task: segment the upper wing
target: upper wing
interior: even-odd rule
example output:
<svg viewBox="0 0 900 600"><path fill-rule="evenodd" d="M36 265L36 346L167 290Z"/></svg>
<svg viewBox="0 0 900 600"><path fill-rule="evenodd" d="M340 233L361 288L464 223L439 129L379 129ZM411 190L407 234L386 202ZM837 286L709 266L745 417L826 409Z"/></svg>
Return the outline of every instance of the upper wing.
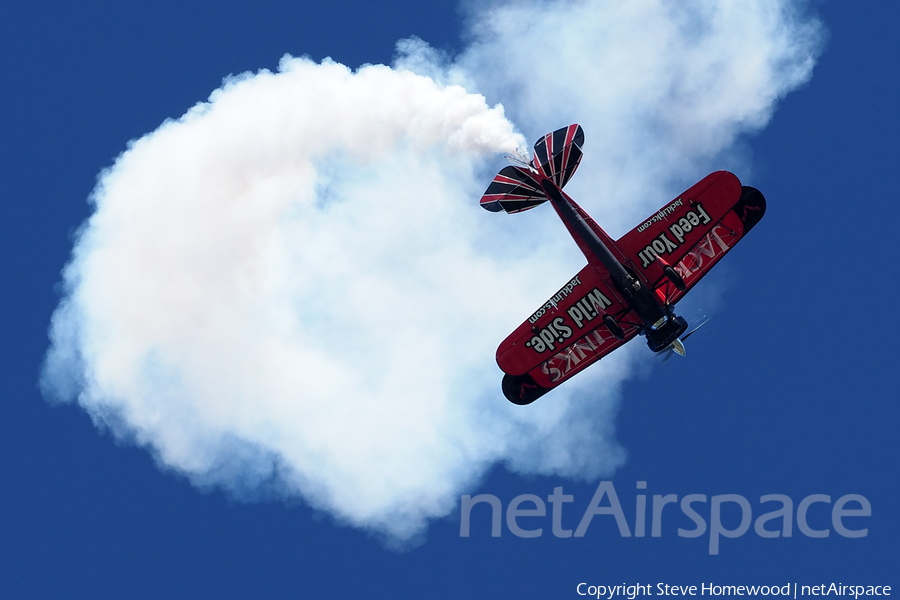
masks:
<svg viewBox="0 0 900 600"><path fill-rule="evenodd" d="M609 282L609 275L602 266L587 265L528 319L503 341L497 351L497 363L504 372L515 379L539 386L543 393L556 386L625 343L637 334L638 328L628 318L629 309ZM611 315L623 329L624 339L617 339L603 322L603 314Z"/></svg>
<svg viewBox="0 0 900 600"><path fill-rule="evenodd" d="M639 331L637 319L615 289L605 268L586 251L590 263L501 343L497 353L497 363L504 372L503 391L507 398L516 403L529 403L633 338ZM579 207L578 213L605 242L614 256L653 287L663 302L674 303L689 289L763 217L766 205L762 193L750 187L742 187L736 176L727 172L717 172L708 176L614 243ZM684 291L675 290L663 273L663 261L673 266L686 284ZM623 339L617 339L603 321L603 314L613 317L623 330ZM585 243L573 232L576 241L582 247Z"/></svg>
<svg viewBox="0 0 900 600"><path fill-rule="evenodd" d="M726 171L719 171L709 175L618 240L615 244L625 256L634 270L638 271L670 303L676 302L712 268L763 216L766 206L764 196L755 188L743 187L736 176ZM667 264L671 265L685 282L685 290L680 291L669 285L663 274L663 265L659 258Z"/></svg>

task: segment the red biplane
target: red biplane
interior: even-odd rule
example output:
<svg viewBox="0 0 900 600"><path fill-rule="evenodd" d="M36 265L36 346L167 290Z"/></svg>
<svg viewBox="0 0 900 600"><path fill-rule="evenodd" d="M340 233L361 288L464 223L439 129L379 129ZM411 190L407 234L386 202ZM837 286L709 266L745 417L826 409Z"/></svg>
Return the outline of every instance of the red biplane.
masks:
<svg viewBox="0 0 900 600"><path fill-rule="evenodd" d="M490 212L517 213L550 201L589 263L499 345L496 358L504 374L502 385L504 395L514 404L527 405L636 336L643 335L653 353L669 349L684 355L682 336L689 326L683 317L676 316L672 307L763 217L766 207L764 196L754 188L742 185L736 176L724 170L710 174L620 238L614 241L562 190L580 163L584 136L581 126L574 124L548 134L536 142L532 162L505 168L495 177L479 203Z"/></svg>

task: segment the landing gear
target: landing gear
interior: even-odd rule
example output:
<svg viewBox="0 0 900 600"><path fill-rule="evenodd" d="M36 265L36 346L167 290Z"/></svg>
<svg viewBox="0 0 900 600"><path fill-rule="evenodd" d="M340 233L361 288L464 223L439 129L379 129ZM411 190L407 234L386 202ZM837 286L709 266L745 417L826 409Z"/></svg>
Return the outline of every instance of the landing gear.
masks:
<svg viewBox="0 0 900 600"><path fill-rule="evenodd" d="M620 340L624 339L625 335L623 330L619 324L615 320L612 316L607 314L603 316L603 321L609 330L616 339Z"/></svg>
<svg viewBox="0 0 900 600"><path fill-rule="evenodd" d="M664 274L669 280L679 291L683 291L686 289L686 285L683 279L672 267L668 265L664 265L663 270Z"/></svg>

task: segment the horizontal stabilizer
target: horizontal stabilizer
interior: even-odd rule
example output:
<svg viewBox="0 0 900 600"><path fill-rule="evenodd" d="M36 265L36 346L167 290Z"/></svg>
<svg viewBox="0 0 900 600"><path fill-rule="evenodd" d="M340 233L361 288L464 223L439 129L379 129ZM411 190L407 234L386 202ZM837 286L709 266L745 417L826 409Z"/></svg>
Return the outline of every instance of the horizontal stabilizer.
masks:
<svg viewBox="0 0 900 600"><path fill-rule="evenodd" d="M526 169L515 166L507 166L496 175L480 200L481 206L487 210L493 212L505 211L510 214L530 209L546 201L547 197L539 184Z"/></svg>

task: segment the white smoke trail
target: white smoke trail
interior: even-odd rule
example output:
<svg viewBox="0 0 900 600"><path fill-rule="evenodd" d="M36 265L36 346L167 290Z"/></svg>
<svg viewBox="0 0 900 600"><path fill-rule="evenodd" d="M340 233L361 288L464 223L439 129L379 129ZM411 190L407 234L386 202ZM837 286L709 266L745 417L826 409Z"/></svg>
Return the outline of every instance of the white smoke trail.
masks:
<svg viewBox="0 0 900 600"><path fill-rule="evenodd" d="M764 124L776 100L809 76L815 46L790 12L771 12L767 27L739 29L767 51L755 59L757 96L703 100L709 91L697 83L676 87L666 68L676 68L697 82L719 78L734 86L747 79L745 54L721 52L713 62L705 55L730 39L719 30L747 21L694 4L709 32L699 40L674 4L644 1L627 4L661 9L643 21L617 3L549 3L495 6L464 57L451 64L421 42L406 41L396 69L371 65L352 72L340 64L285 58L279 70L230 79L203 104L134 143L101 178L92 198L96 211L81 230L64 276L66 294L54 315L42 386L49 399L80 402L99 426L151 450L161 466L184 474L199 486L219 486L245 498L265 492L299 496L340 520L405 541L419 535L430 519L450 512L459 494L498 461L517 471L590 478L613 471L625 457L612 436L617 390L638 347L623 349L528 409L510 406L501 396L493 352L500 340L580 267L559 224L536 211L511 220L478 209L477 200L492 174L485 169L498 152L510 152L525 142L498 107L448 81L464 82L508 103L534 136L571 121L585 122L595 166L585 163L578 175L595 185L599 173L630 192L617 197L633 201L637 191L654 192L646 208L605 206L607 216L638 218L663 199L664 184L682 177L677 170L727 149L737 132ZM576 60L549 66L524 50L508 56L506 42L523 49L548 43L537 25L540 18L558 22L575 11L581 28L567 39L564 55L591 52L599 67ZM694 50L675 56L652 45L639 55L643 71L631 78L633 39L648 27ZM548 100L538 93L545 85L577 78L585 89L565 84ZM654 75L670 88L653 99L632 97L653 87ZM599 46L588 22L613 35ZM513 38L502 24L513 17L522 19ZM528 74L519 74L521 54L534 61ZM749 15L772 3L743 2ZM628 177L648 173L643 185L629 187ZM614 74L618 85L589 90ZM685 137L698 120L703 131ZM600 135L595 147L590 122ZM674 96L677 110L666 112Z"/></svg>
<svg viewBox="0 0 900 600"><path fill-rule="evenodd" d="M584 126L589 146L582 167L570 186L573 197L596 202L595 217L620 236L641 218L706 174L714 166L721 168L722 152L732 149L737 135L763 127L769 120L778 100L808 80L825 36L820 22L800 16L805 2L746 0L723 2L716 0L629 0L625 3L606 0L522 0L496 3L471 15L472 42L458 63L458 71L476 82L476 89L493 101L503 101L512 120L526 131L544 131L576 121Z"/></svg>

